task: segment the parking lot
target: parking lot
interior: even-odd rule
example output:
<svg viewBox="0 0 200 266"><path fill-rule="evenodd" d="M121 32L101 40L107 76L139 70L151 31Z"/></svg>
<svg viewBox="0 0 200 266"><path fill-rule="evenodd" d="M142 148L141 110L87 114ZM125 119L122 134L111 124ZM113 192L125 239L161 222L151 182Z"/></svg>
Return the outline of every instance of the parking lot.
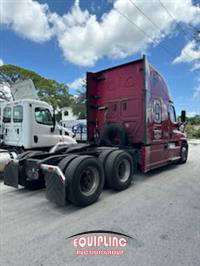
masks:
<svg viewBox="0 0 200 266"><path fill-rule="evenodd" d="M144 175L137 173L134 184L127 190L120 193L108 190L103 192L97 203L85 208L78 208L71 205L61 208L48 201L45 197L45 190L31 191L22 188L18 190L4 186L1 180L0 188L0 265L17 265L21 266L26 265L141 265L155 266L184 265L200 266L200 148L199 144L191 144L187 163L183 165L171 165ZM133 238L124 249L124 253L120 256L93 256L87 255L77 256L72 239L66 239L71 235L90 230L109 230L127 234Z"/></svg>

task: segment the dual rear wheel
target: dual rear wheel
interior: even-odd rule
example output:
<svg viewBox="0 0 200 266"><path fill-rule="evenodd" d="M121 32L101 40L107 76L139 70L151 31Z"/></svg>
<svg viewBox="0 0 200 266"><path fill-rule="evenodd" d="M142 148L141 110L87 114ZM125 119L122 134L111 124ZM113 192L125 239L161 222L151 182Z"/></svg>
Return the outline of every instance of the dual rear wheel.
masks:
<svg viewBox="0 0 200 266"><path fill-rule="evenodd" d="M79 156L73 155L69 155L64 159L60 162L59 166L65 174L66 180L66 190L67 200L78 206L86 206L91 204L96 201L99 197L103 189L104 183L104 172L102 164L99 160L92 156L85 155ZM63 164L63 168L62 165L60 165ZM65 164L64 162L65 159Z"/></svg>
<svg viewBox="0 0 200 266"><path fill-rule="evenodd" d="M66 200L67 200L78 206L86 206L91 204L95 202L99 197L104 187L105 179L107 184L109 188L116 190L123 190L129 187L131 183L133 174L133 161L131 156L127 152L120 150L107 150L100 154L99 158L96 158L93 156L84 155L80 156L74 155L70 155L65 158L60 162L59 166L61 170L65 173L66 181Z"/></svg>
<svg viewBox="0 0 200 266"><path fill-rule="evenodd" d="M122 190L127 189L130 185L132 181L134 172L133 159L131 155L125 151L121 150L114 150L116 151L112 151L109 153L106 151L101 154L99 158L102 161L104 168L106 179L106 185L110 188L116 190Z"/></svg>

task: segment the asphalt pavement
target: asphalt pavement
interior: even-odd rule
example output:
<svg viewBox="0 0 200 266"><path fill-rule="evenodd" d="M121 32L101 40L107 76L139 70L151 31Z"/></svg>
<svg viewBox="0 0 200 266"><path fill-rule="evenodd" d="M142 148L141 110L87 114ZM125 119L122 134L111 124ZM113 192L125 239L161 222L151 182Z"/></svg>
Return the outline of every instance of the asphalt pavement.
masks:
<svg viewBox="0 0 200 266"><path fill-rule="evenodd" d="M173 165L145 174L136 174L134 183L128 190L121 192L115 192L107 189L103 192L97 203L85 208L78 208L71 205L60 208L45 198L45 190L31 191L21 188L17 190L0 184L0 266L20 266L35 265L39 266L84 265L116 265L159 266L177 266L181 265L188 266L200 266L200 260L200 145L191 144L187 163L183 165ZM127 246L123 248L107 248L100 246L100 250L123 250L123 255L76 255L76 251L83 249L73 247L73 238L67 238L78 233L93 230L104 230L115 231L132 237L127 239ZM87 250L98 250L94 247Z"/></svg>

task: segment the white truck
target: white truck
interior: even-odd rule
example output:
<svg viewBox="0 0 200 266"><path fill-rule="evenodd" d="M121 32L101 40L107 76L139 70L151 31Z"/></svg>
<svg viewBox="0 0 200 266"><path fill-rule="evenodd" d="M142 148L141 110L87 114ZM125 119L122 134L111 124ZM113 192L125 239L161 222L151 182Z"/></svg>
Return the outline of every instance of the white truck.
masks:
<svg viewBox="0 0 200 266"><path fill-rule="evenodd" d="M3 137L3 110L7 102L3 100L0 100L0 139L4 138Z"/></svg>
<svg viewBox="0 0 200 266"><path fill-rule="evenodd" d="M53 113L52 107L47 103L42 101L31 99L21 99L23 100L11 101L13 102L2 103L1 110L1 127L2 131L0 157L0 172L3 172L5 166L12 158L16 158L18 153L22 152L27 151L27 155L30 152L35 152L43 150L49 151L52 147L52 151L56 152L55 151L60 145L67 144L76 144L75 136L73 133L56 123L55 116Z"/></svg>
<svg viewBox="0 0 200 266"><path fill-rule="evenodd" d="M28 99L22 99L24 100L15 101L7 103L3 111L3 141L6 146L20 148L24 150L37 148L38 149L43 149L51 147L60 142L74 143L75 141L70 136L70 131L61 126L56 124L55 119L52 114L53 111L50 105L45 102L36 100Z"/></svg>

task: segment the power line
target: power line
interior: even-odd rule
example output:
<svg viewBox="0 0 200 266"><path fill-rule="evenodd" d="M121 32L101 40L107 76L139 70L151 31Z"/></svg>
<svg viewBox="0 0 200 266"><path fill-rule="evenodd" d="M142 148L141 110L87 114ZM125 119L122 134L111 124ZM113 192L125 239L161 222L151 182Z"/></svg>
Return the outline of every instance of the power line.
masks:
<svg viewBox="0 0 200 266"><path fill-rule="evenodd" d="M132 0L129 0L132 5L141 13L142 13L142 15L146 17L158 30L162 32L162 29L154 22L138 7Z"/></svg>
<svg viewBox="0 0 200 266"><path fill-rule="evenodd" d="M144 34L143 35L147 36L150 40L151 42L155 42L154 41L151 36L147 33L140 27L135 23L127 16L120 11L116 8L114 6L114 10L116 10L120 15L126 19L140 31ZM160 47L168 54L174 59L174 57L178 56L176 55L167 49L164 45L160 44Z"/></svg>
<svg viewBox="0 0 200 266"><path fill-rule="evenodd" d="M191 39L191 37L182 26L180 22L178 22L176 18L172 15L163 3L159 0L158 0L160 4L163 8L164 10L165 8L166 13L174 20L179 27L185 34L185 35L190 36ZM200 31L198 29L191 24L187 24L196 31Z"/></svg>
<svg viewBox="0 0 200 266"><path fill-rule="evenodd" d="M152 25L156 28L162 33L164 31L153 21L152 20L152 19L144 13L144 11L140 8L131 0L128 1L143 15L146 19L150 21ZM189 55L188 55L185 51L185 54L189 57L191 56Z"/></svg>

